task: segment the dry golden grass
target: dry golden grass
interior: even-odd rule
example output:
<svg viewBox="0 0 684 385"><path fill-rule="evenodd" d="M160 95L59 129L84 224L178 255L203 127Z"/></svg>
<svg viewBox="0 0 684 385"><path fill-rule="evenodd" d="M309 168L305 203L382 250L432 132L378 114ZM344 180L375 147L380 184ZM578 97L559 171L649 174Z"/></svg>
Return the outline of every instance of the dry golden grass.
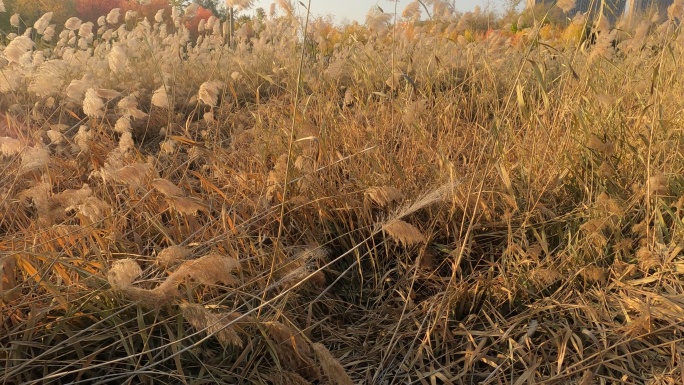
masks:
<svg viewBox="0 0 684 385"><path fill-rule="evenodd" d="M459 19L439 0L430 21L419 21L416 2L406 10L405 22L390 26L387 12L371 11L368 28L338 29L318 19L306 24L287 1L278 1L278 12L258 26L240 25L230 45L218 20L210 19L196 42L188 42L181 10L149 23L111 13L92 37L77 19L55 42L42 38L51 28L43 18L30 36L3 36L0 87L0 374L1 383L158 383L349 384L353 383L548 384L681 384L684 251L682 244L684 195L683 77L684 49L680 4L669 9L669 19L640 21L603 33L596 45L564 38L542 23L513 35L500 31L473 35L477 14ZM307 27L307 45L298 40Z"/></svg>

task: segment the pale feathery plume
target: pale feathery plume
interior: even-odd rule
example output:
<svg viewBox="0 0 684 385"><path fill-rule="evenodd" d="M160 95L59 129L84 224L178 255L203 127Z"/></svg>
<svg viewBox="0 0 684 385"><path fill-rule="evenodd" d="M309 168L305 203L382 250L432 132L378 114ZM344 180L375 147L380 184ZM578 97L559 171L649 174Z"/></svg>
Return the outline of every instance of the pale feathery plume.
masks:
<svg viewBox="0 0 684 385"><path fill-rule="evenodd" d="M116 290L124 290L130 287L136 278L142 275L142 270L138 264L138 263L131 259L115 260L107 274L107 279L111 287Z"/></svg>
<svg viewBox="0 0 684 385"><path fill-rule="evenodd" d="M121 153L125 153L134 149L135 148L135 144L133 140L132 135L130 131L126 132L124 132L121 136L119 142L119 147L118 147Z"/></svg>
<svg viewBox="0 0 684 385"><path fill-rule="evenodd" d="M18 36L11 41L7 46L4 51L5 58L11 63L15 63L19 64L23 55L27 53L33 48L34 44L33 40L29 37L25 36Z"/></svg>
<svg viewBox="0 0 684 385"><path fill-rule="evenodd" d="M10 25L13 27L18 28L20 24L20 14L18 13L14 13L10 18Z"/></svg>
<svg viewBox="0 0 684 385"><path fill-rule="evenodd" d="M106 100L110 100L120 96L120 92L117 91L112 89L100 88L96 88L95 91L97 96Z"/></svg>
<svg viewBox="0 0 684 385"><path fill-rule="evenodd" d="M43 62L34 72L32 76L32 80L28 87L29 91L41 97L46 97L56 93L63 88L65 78L70 69L70 64L64 60L56 59ZM34 58L34 63L36 64L40 61L38 58Z"/></svg>
<svg viewBox="0 0 684 385"><path fill-rule="evenodd" d="M291 19L294 15L294 6L291 1L292 0L276 0L277 5L286 12L286 16ZM275 7L272 11L272 18L275 14Z"/></svg>
<svg viewBox="0 0 684 385"><path fill-rule="evenodd" d="M171 196L166 198L170 206L181 215L192 216L196 216L200 212L207 212L207 207L202 202L195 198L189 197L175 196Z"/></svg>
<svg viewBox="0 0 684 385"><path fill-rule="evenodd" d="M366 25L368 29L376 32L381 31L388 27L390 21L393 15L384 12L377 6L373 6L369 11L366 16Z"/></svg>
<svg viewBox="0 0 684 385"><path fill-rule="evenodd" d="M92 135L87 126L83 125L79 127L78 133L74 137L74 141L77 147L81 152L88 153L90 150L90 142L92 138Z"/></svg>
<svg viewBox="0 0 684 385"><path fill-rule="evenodd" d="M212 15L207 19L206 20L206 29L209 30L213 30L214 26L215 28L216 23L220 23L220 21L217 17Z"/></svg>
<svg viewBox="0 0 684 385"><path fill-rule="evenodd" d="M611 59L615 51L613 44L617 36L617 30L613 30L609 32L607 30L603 30L598 35L596 42L589 56L589 61L593 62L599 58L602 57L607 60Z"/></svg>
<svg viewBox="0 0 684 385"><path fill-rule="evenodd" d="M0 13L2 13L6 12L6 10L3 0L0 0Z"/></svg>
<svg viewBox="0 0 684 385"><path fill-rule="evenodd" d="M447 19L451 17L453 12L451 6L447 2L440 0L434 0L433 3L433 17L437 19ZM479 14L480 10L479 6L476 6L474 12Z"/></svg>
<svg viewBox="0 0 684 385"><path fill-rule="evenodd" d="M130 117L126 115L121 117L116 121L115 126L114 128L115 132L123 134L128 133L132 130L131 126Z"/></svg>
<svg viewBox="0 0 684 385"><path fill-rule="evenodd" d="M23 191L19 194L19 199L24 200L31 199L40 216L46 215L50 210L50 196L52 191L52 187L50 183L44 181L36 183L31 187Z"/></svg>
<svg viewBox="0 0 684 385"><path fill-rule="evenodd" d="M262 324L268 334L276 344L273 344L277 351L278 357L282 358L281 363L283 367L296 372L306 378L318 382L321 380L321 374L319 366L313 360L313 354L311 346L302 334L304 334L280 322L263 322Z"/></svg>
<svg viewBox="0 0 684 385"><path fill-rule="evenodd" d="M68 189L54 195L50 201L51 206L60 207L66 209L82 203L89 197L93 195L93 191L88 184L83 184L81 189Z"/></svg>
<svg viewBox="0 0 684 385"><path fill-rule="evenodd" d="M175 25L180 23L180 10L176 7L172 7L171 10L171 18Z"/></svg>
<svg viewBox="0 0 684 385"><path fill-rule="evenodd" d="M91 223L98 223L102 221L107 217L111 215L112 210L111 206L107 203L96 197L90 197L86 198L84 202L73 207L82 215L82 216L89 219Z"/></svg>
<svg viewBox="0 0 684 385"><path fill-rule="evenodd" d="M176 143L175 141L171 139L167 139L160 143L160 149L162 153L167 155L171 154L175 151Z"/></svg>
<svg viewBox="0 0 684 385"><path fill-rule="evenodd" d="M104 180L111 179L118 183L122 183L132 188L140 188L146 185L152 179L157 177L153 164L149 163L135 163L118 168L115 166L121 163L121 157L122 155L118 148L111 153L104 167L98 171L99 174ZM113 163L113 165L107 162Z"/></svg>
<svg viewBox="0 0 684 385"><path fill-rule="evenodd" d="M23 143L20 140L9 137L0 137L0 156L11 157L18 155L25 147Z"/></svg>
<svg viewBox="0 0 684 385"><path fill-rule="evenodd" d="M137 11L132 10L128 10L125 14L124 19L126 22L129 22L136 18L138 14Z"/></svg>
<svg viewBox="0 0 684 385"><path fill-rule="evenodd" d="M83 37L85 38L79 38L78 41L78 48L83 51L85 51L88 49L90 41L91 43L92 41L92 37L87 37L89 38Z"/></svg>
<svg viewBox="0 0 684 385"><path fill-rule="evenodd" d="M157 178L151 182L151 186L161 193L167 197L182 197L186 196L185 191L171 182L166 179L161 178Z"/></svg>
<svg viewBox="0 0 684 385"><path fill-rule="evenodd" d="M407 19L416 20L420 18L421 14L421 7L420 2L416 0L417 1L413 1L407 5L404 9L402 13L402 18Z"/></svg>
<svg viewBox="0 0 684 385"><path fill-rule="evenodd" d="M156 258L156 262L160 265L167 267L175 262L185 260L192 254L191 250L179 245L171 246L166 248L159 253Z"/></svg>
<svg viewBox="0 0 684 385"><path fill-rule="evenodd" d="M29 147L24 150L22 154L21 163L21 167L22 171L30 171L44 168L48 164L50 157L48 151L44 147L40 146L34 147Z"/></svg>
<svg viewBox="0 0 684 385"><path fill-rule="evenodd" d="M193 18L197 13L199 8L199 4L195 3L190 3L184 10L184 14L186 18Z"/></svg>
<svg viewBox="0 0 684 385"><path fill-rule="evenodd" d="M46 132L46 134L50 140L51 144L60 144L62 143L64 138L62 133L51 129Z"/></svg>
<svg viewBox="0 0 684 385"><path fill-rule="evenodd" d="M668 19L671 21L679 20L680 21L682 20L684 13L684 1L682 0L675 0L667 9Z"/></svg>
<svg viewBox="0 0 684 385"><path fill-rule="evenodd" d="M239 313L225 314L215 314L210 312L201 305L188 303L184 303L180 305L184 319L198 331L206 331L207 334L215 336L222 344L233 345L240 347L243 345L242 341L231 324L231 321L243 315Z"/></svg>
<svg viewBox="0 0 684 385"><path fill-rule="evenodd" d="M56 24L50 24L44 31L42 38L43 40L47 42L51 42L54 37Z"/></svg>
<svg viewBox="0 0 684 385"><path fill-rule="evenodd" d="M594 26L594 30L599 33L606 32L610 29L610 23L608 19L608 18L603 15L599 15L599 17Z"/></svg>
<svg viewBox="0 0 684 385"><path fill-rule="evenodd" d="M2 74L0 77L0 93L12 92L18 89L24 79L24 74L12 68L7 67L2 70Z"/></svg>
<svg viewBox="0 0 684 385"><path fill-rule="evenodd" d="M107 23L106 20L106 16L100 16L99 18L98 16L97 23L98 27L105 27Z"/></svg>
<svg viewBox="0 0 684 385"><path fill-rule="evenodd" d="M389 186L381 186L377 187L372 187L366 190L365 195L378 205L382 207L386 207L390 204L394 202L398 202L404 199L404 195L399 189Z"/></svg>
<svg viewBox="0 0 684 385"><path fill-rule="evenodd" d="M117 104L117 107L123 115L129 116L135 119L139 119L143 118L148 115L138 108L137 98L135 94L132 94L122 98Z"/></svg>
<svg viewBox="0 0 684 385"><path fill-rule="evenodd" d="M556 2L556 6L560 8L565 13L567 13L574 9L576 4L575 5L575 0L559 0Z"/></svg>
<svg viewBox="0 0 684 385"><path fill-rule="evenodd" d="M101 117L105 114L103 110L105 105L102 99L97 96L97 92L92 88L88 88L85 93L85 97L83 103L83 110L85 114L91 117Z"/></svg>
<svg viewBox="0 0 684 385"><path fill-rule="evenodd" d="M94 25L92 22L87 22L81 24L78 30L78 36L84 38L94 37L92 32Z"/></svg>
<svg viewBox="0 0 684 385"><path fill-rule="evenodd" d="M73 101L80 101L82 100L87 89L94 86L94 81L93 76L89 74L85 74L81 79L73 79L67 87L65 91L67 97Z"/></svg>
<svg viewBox="0 0 684 385"><path fill-rule="evenodd" d="M108 63L110 68L112 72L117 73L121 73L126 69L127 61L127 56L122 47L118 45L114 45L111 49L107 56Z"/></svg>
<svg viewBox="0 0 684 385"><path fill-rule="evenodd" d="M111 25L116 24L119 22L119 21L121 10L120 8L114 8L107 14L106 18L106 22Z"/></svg>
<svg viewBox="0 0 684 385"><path fill-rule="evenodd" d="M37 33L42 35L46 29L50 24L50 21L53 15L53 12L47 12L38 19L34 24L34 29L35 29Z"/></svg>
<svg viewBox="0 0 684 385"><path fill-rule="evenodd" d="M337 385L354 385L353 381L346 372L338 359L336 359L324 345L319 343L313 343L312 347L319 362L325 374L331 382Z"/></svg>
<svg viewBox="0 0 684 385"><path fill-rule="evenodd" d="M242 11L250 9L253 5L254 1L252 0L226 0L226 4L227 8L234 8L238 11Z"/></svg>
<svg viewBox="0 0 684 385"><path fill-rule="evenodd" d="M157 23L159 23L163 22L163 17L164 9L161 9L157 11L154 18Z"/></svg>
<svg viewBox="0 0 684 385"><path fill-rule="evenodd" d="M169 97L164 86L162 86L156 90L155 91L151 99L151 102L154 106L168 109L169 107Z"/></svg>
<svg viewBox="0 0 684 385"><path fill-rule="evenodd" d="M397 219L383 225L382 229L392 238L399 243L403 244L405 246L409 246L418 243L426 242L426 238L418 228L404 221Z"/></svg>
<svg viewBox="0 0 684 385"><path fill-rule="evenodd" d="M65 28L72 31L77 30L79 29L82 23L81 19L77 17L72 17L68 19L67 19L65 23Z"/></svg>
<svg viewBox="0 0 684 385"><path fill-rule="evenodd" d="M186 274L201 283L207 285L211 285L219 283L228 286L236 286L239 282L232 272L239 269L240 265L238 261L230 257L215 253L210 253L196 260L190 261L184 266Z"/></svg>
<svg viewBox="0 0 684 385"><path fill-rule="evenodd" d="M410 125L416 121L422 116L423 116L427 108L428 103L427 99L421 99L410 104L406 109L403 115L402 119L405 124Z"/></svg>
<svg viewBox="0 0 684 385"><path fill-rule="evenodd" d="M218 104L218 98L220 90L223 86L223 82L219 81L208 81L201 84L198 94L198 99L205 104L214 107Z"/></svg>

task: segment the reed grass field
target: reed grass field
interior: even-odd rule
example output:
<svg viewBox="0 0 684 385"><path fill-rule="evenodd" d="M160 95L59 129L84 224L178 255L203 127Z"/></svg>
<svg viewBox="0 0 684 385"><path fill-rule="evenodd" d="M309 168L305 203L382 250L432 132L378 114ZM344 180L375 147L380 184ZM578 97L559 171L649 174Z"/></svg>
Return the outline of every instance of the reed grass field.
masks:
<svg viewBox="0 0 684 385"><path fill-rule="evenodd" d="M17 15L0 37L0 384L507 384L684 384L684 61L683 0L676 0L666 13L617 22L564 14L565 24L548 23L548 13L527 15L529 22L481 30L481 13L456 14L441 0L414 2L402 11L389 2L370 11L366 23L341 26L300 11L306 6L280 0L261 17L236 19L232 33L228 21L209 16L192 29L186 26L197 6L178 7L146 17L116 8L93 23L73 17L57 25L49 12L20 29Z"/></svg>

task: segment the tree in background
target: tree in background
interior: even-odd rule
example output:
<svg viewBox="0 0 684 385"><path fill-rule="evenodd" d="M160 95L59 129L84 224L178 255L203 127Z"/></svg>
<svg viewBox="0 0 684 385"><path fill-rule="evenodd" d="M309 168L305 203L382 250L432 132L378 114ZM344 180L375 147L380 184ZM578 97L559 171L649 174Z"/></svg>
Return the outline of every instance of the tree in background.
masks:
<svg viewBox="0 0 684 385"><path fill-rule="evenodd" d="M222 20L225 20L227 16L227 12L225 7L220 5L220 0L194 0L193 2L197 4L201 7L205 9L209 10L217 17Z"/></svg>
<svg viewBox="0 0 684 385"><path fill-rule="evenodd" d="M214 15L212 11L201 6L199 6L194 15L189 19L185 21L185 26L190 32L191 39L194 40L199 36L198 26L202 20L206 20L205 21Z"/></svg>
<svg viewBox="0 0 684 385"><path fill-rule="evenodd" d="M95 23L100 16L107 15L113 8L122 8L126 0L75 0L75 6L76 16L85 22L90 21Z"/></svg>

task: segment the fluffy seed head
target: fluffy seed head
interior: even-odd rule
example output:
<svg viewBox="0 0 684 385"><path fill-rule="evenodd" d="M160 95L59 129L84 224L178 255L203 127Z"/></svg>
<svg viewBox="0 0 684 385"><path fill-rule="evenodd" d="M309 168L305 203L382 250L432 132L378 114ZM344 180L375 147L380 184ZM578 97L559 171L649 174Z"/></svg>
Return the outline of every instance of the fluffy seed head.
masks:
<svg viewBox="0 0 684 385"><path fill-rule="evenodd" d="M0 156L10 157L14 156L20 153L25 146L24 146L20 140L8 137L0 137Z"/></svg>
<svg viewBox="0 0 684 385"><path fill-rule="evenodd" d="M184 260L191 255L191 251L183 246L177 245L166 248L157 255L156 260L160 265L164 266L168 266L178 261Z"/></svg>
<svg viewBox="0 0 684 385"><path fill-rule="evenodd" d="M401 220L393 220L383 226L383 230L396 241L406 246L408 246L426 241L426 238L419 229L412 225Z"/></svg>
<svg viewBox="0 0 684 385"><path fill-rule="evenodd" d="M32 147L26 148L22 155L21 166L22 171L30 171L44 168L48 163L50 158L49 154L45 148L41 146Z"/></svg>
<svg viewBox="0 0 684 385"><path fill-rule="evenodd" d="M29 52L33 48L34 44L30 37L26 36L18 36L11 41L7 46L4 51L5 58L11 63L19 63L23 55Z"/></svg>
<svg viewBox="0 0 684 385"><path fill-rule="evenodd" d="M110 24L114 24L118 23L120 16L121 9L119 8L115 8L110 11L106 17L106 21Z"/></svg>
<svg viewBox="0 0 684 385"><path fill-rule="evenodd" d="M185 192L180 188L171 182L166 179L161 178L157 178L151 182L151 186L164 195L168 197L174 197L172 196L181 197L186 196Z"/></svg>
<svg viewBox="0 0 684 385"><path fill-rule="evenodd" d="M392 17L392 15L388 13L384 13L379 7L375 6L370 9L366 16L366 24L370 30L377 32L384 30L388 25Z"/></svg>
<svg viewBox="0 0 684 385"><path fill-rule="evenodd" d="M53 12L47 12L38 19L34 24L34 29L35 29L37 33L42 35L48 26L53 15Z"/></svg>
<svg viewBox="0 0 684 385"><path fill-rule="evenodd" d="M213 253L204 256L190 263L187 267L187 274L201 283L211 285L218 283L228 286L236 285L239 281L230 273L240 267L238 261L232 258L218 254Z"/></svg>
<svg viewBox="0 0 684 385"><path fill-rule="evenodd" d="M126 69L127 58L126 54L121 46L115 45L111 50L107 56L109 67L113 73L118 73L122 72Z"/></svg>
<svg viewBox="0 0 684 385"><path fill-rule="evenodd" d="M156 90L153 94L151 101L151 103L155 106L162 108L169 108L169 99L168 95L164 86L162 86Z"/></svg>
<svg viewBox="0 0 684 385"><path fill-rule="evenodd" d="M559 0L556 2L556 6L558 7L566 13L570 12L571 10L575 8L575 0Z"/></svg>
<svg viewBox="0 0 684 385"><path fill-rule="evenodd" d="M17 12L10 17L10 22L11 26L16 28L19 27L20 21L20 16Z"/></svg>
<svg viewBox="0 0 684 385"><path fill-rule="evenodd" d="M208 334L213 335L221 342L225 344L229 344L241 347L243 343L230 322L242 315L238 313L228 314L215 314L210 312L201 305L188 303L184 303L180 305L184 319L189 323L197 330L205 330Z"/></svg>
<svg viewBox="0 0 684 385"><path fill-rule="evenodd" d="M117 260L113 264L107 275L107 279L113 289L118 290L124 290L130 287L135 279L142 274L142 270L138 264L138 263L131 259Z"/></svg>
<svg viewBox="0 0 684 385"><path fill-rule="evenodd" d="M223 82L219 81L208 81L201 84L198 94L198 99L205 104L213 107L217 105L220 89L223 85Z"/></svg>
<svg viewBox="0 0 684 385"><path fill-rule="evenodd" d="M75 17L70 17L72 18L67 19L65 23L65 28L72 31L79 29L82 23L82 22L79 18Z"/></svg>
<svg viewBox="0 0 684 385"><path fill-rule="evenodd" d="M92 88L88 88L85 94L85 97L83 103L83 110L85 114L91 117L102 117L104 114L104 103L102 99L98 96L96 90Z"/></svg>

